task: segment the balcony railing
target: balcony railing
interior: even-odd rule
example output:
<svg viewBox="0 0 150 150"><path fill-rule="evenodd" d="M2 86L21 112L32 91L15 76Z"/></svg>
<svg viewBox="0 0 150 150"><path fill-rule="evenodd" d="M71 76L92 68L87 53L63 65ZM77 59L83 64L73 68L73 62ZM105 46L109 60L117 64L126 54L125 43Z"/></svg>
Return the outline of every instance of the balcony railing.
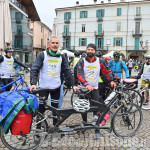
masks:
<svg viewBox="0 0 150 150"><path fill-rule="evenodd" d="M64 23L70 23L70 19L66 19L65 18Z"/></svg>
<svg viewBox="0 0 150 150"><path fill-rule="evenodd" d="M18 37L22 37L23 36L23 32L14 32L15 36Z"/></svg>
<svg viewBox="0 0 150 150"><path fill-rule="evenodd" d="M141 20L142 18L140 14L135 16L135 20Z"/></svg>
<svg viewBox="0 0 150 150"><path fill-rule="evenodd" d="M97 17L97 21L99 22L103 21L103 17Z"/></svg>
<svg viewBox="0 0 150 150"><path fill-rule="evenodd" d="M62 35L62 37L70 37L71 35L71 33L69 32L63 32Z"/></svg>
<svg viewBox="0 0 150 150"><path fill-rule="evenodd" d="M147 52L148 48L149 47L145 47L143 50L139 44L139 49L135 49L135 47L133 46L128 46L127 48L127 52L145 52L143 53Z"/></svg>
<svg viewBox="0 0 150 150"><path fill-rule="evenodd" d="M95 36L98 37L103 37L104 36L104 32L103 30L100 34L98 31L95 31Z"/></svg>
<svg viewBox="0 0 150 150"><path fill-rule="evenodd" d="M21 50L20 49L24 51L29 51L33 50L33 46L31 45L13 45L11 46L17 50Z"/></svg>
<svg viewBox="0 0 150 150"><path fill-rule="evenodd" d="M101 51L106 51L104 52L108 51L108 47L101 47L97 46L96 50Z"/></svg>
<svg viewBox="0 0 150 150"><path fill-rule="evenodd" d="M143 31L132 31L132 36L135 37L141 37L143 33Z"/></svg>

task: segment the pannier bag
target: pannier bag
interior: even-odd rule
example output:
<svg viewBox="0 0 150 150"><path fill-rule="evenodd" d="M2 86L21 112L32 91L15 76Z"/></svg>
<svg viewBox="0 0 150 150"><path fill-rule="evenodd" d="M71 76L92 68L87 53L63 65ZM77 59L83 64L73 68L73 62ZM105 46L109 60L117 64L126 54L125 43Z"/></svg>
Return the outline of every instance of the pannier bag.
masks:
<svg viewBox="0 0 150 150"><path fill-rule="evenodd" d="M133 89L136 89L138 87L138 80L137 79L125 79L123 80L123 84L129 86L128 88L132 88L133 87L133 83L135 86ZM131 86L129 86L130 84Z"/></svg>
<svg viewBox="0 0 150 150"><path fill-rule="evenodd" d="M30 129L32 121L32 113L30 113L26 114L23 110L23 109L19 111L19 112L14 119L11 124L11 129L12 135L19 135L28 134L30 133Z"/></svg>

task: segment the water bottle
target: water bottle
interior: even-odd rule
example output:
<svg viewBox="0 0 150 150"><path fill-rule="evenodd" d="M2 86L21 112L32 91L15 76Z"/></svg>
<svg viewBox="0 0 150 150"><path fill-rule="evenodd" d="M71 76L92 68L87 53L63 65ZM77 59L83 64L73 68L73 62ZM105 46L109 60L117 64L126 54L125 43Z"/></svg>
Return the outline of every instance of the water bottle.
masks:
<svg viewBox="0 0 150 150"><path fill-rule="evenodd" d="M103 122L102 120L101 124L103 127L110 116L110 114L108 112L104 117Z"/></svg>
<svg viewBox="0 0 150 150"><path fill-rule="evenodd" d="M112 92L106 99L104 102L106 104L108 104L110 100L111 100L115 97L116 93L117 92Z"/></svg>
<svg viewBox="0 0 150 150"><path fill-rule="evenodd" d="M99 116L98 115L94 115L93 122L92 120L92 125L95 126Z"/></svg>

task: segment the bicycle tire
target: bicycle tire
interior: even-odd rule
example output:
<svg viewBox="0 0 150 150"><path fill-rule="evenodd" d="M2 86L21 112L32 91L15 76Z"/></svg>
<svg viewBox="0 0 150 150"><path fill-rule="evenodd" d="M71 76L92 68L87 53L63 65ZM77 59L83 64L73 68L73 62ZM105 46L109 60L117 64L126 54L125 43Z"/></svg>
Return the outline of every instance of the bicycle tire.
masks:
<svg viewBox="0 0 150 150"><path fill-rule="evenodd" d="M131 101L129 102L137 104L139 107L142 107L143 101L143 99L139 91L138 91L134 89L125 89L126 92L130 95L130 99Z"/></svg>
<svg viewBox="0 0 150 150"><path fill-rule="evenodd" d="M34 113L32 121L31 129L29 134L23 135L12 135L10 130L8 134L5 134L4 135L2 127L0 130L0 137L2 142L8 149L15 150L31 150L35 149L41 145L45 138L45 136L44 132L48 131L47 130L47 124L46 120L42 121L42 126L41 128L42 132L38 133L39 132L37 128L37 125L34 124L37 123L37 116L39 119L40 120L44 118L43 115L38 112L35 113ZM41 133L42 134L43 132L43 138L41 135L38 142L35 142L35 137ZM26 138L26 142L25 140Z"/></svg>
<svg viewBox="0 0 150 150"><path fill-rule="evenodd" d="M116 136L124 138L125 137L131 137L135 135L138 131L142 123L143 116L142 113L141 109L137 104L131 103L127 103L127 107L124 107L124 105L122 105L119 107L118 108L115 112L112 118L111 124L113 131ZM137 124L137 125L134 124L138 123ZM135 115L136 113L136 117Z"/></svg>
<svg viewBox="0 0 150 150"><path fill-rule="evenodd" d="M146 89L142 89L139 91L142 97L143 98L143 103L141 108L144 110L150 110L150 102L149 91L146 91ZM142 96L142 95L144 91L144 96ZM147 104L145 103L144 102L147 102Z"/></svg>

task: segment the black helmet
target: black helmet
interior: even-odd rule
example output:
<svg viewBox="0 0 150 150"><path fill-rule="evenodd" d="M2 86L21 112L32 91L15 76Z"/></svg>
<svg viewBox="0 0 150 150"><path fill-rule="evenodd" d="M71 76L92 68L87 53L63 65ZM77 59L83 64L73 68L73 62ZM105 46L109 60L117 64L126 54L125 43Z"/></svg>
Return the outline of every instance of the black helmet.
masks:
<svg viewBox="0 0 150 150"><path fill-rule="evenodd" d="M97 52L96 52L95 56L100 57L102 56L101 52L99 51Z"/></svg>
<svg viewBox="0 0 150 150"><path fill-rule="evenodd" d="M80 56L80 52L79 51L75 51L74 53L75 57Z"/></svg>
<svg viewBox="0 0 150 150"><path fill-rule="evenodd" d="M120 52L114 52L113 54L114 58L120 58Z"/></svg>
<svg viewBox="0 0 150 150"><path fill-rule="evenodd" d="M150 55L148 55L144 57L147 59L150 59Z"/></svg>
<svg viewBox="0 0 150 150"><path fill-rule="evenodd" d="M85 58L87 56L86 53L84 53L80 56L83 58Z"/></svg>
<svg viewBox="0 0 150 150"><path fill-rule="evenodd" d="M11 48L6 48L5 50L6 54L8 52L12 52L15 51Z"/></svg>

